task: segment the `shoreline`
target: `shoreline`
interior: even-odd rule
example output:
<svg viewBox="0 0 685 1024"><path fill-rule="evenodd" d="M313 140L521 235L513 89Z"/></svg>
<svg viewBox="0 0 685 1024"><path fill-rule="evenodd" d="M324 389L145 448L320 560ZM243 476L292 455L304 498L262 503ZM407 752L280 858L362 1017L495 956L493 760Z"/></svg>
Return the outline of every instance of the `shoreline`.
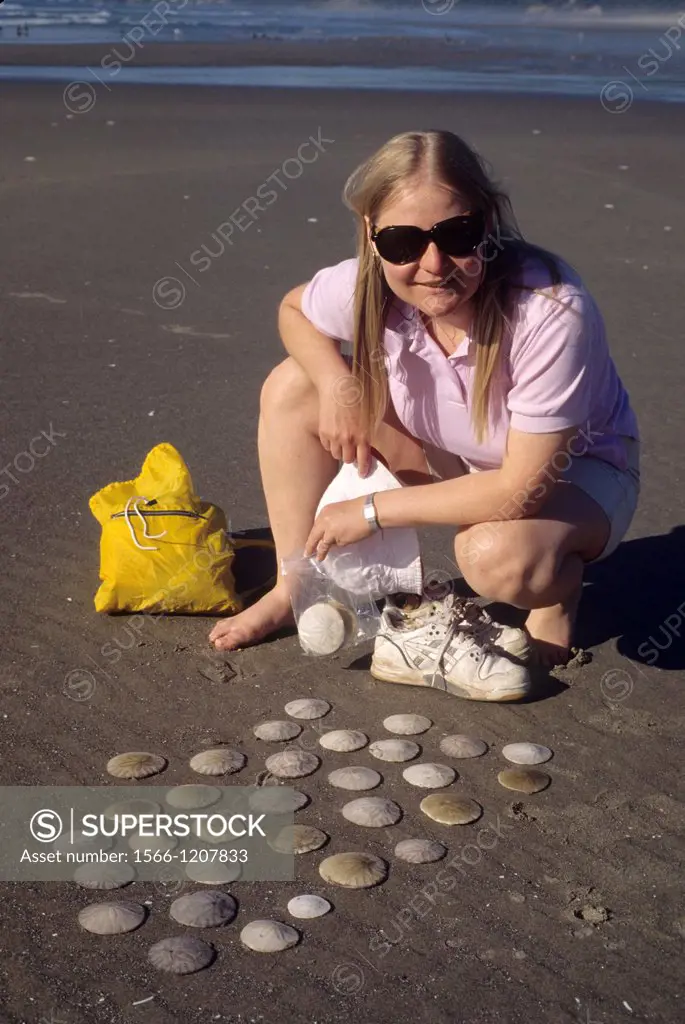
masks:
<svg viewBox="0 0 685 1024"><path fill-rule="evenodd" d="M392 91L531 96L558 98L593 99L610 114L624 114L635 100L672 106L685 103L685 83L662 72L657 76L640 78L613 57L590 54L542 53L533 49L485 48L474 46L471 40L453 38L420 40L389 36L362 40L277 41L264 39L227 43L154 42L136 47L124 38L108 44L0 43L0 82L82 82L94 89L93 81L109 91L114 85L163 85L325 90Z"/></svg>

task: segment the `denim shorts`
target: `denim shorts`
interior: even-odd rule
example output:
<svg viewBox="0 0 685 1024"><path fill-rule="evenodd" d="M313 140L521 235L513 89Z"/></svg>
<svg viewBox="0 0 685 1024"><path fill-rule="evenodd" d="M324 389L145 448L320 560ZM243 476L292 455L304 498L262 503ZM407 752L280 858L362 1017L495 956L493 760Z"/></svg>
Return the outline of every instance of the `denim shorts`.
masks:
<svg viewBox="0 0 685 1024"><path fill-rule="evenodd" d="M640 442L633 438L621 437L626 450L627 466L623 471L605 460L592 456L584 455L573 458L566 470L560 474L560 479L576 485L586 493L602 508L610 523L610 534L604 550L591 562L597 562L609 556L621 542L631 523L637 506L640 490ZM431 475L438 481L461 475L462 472L478 472L456 456L442 451L428 444L422 444Z"/></svg>

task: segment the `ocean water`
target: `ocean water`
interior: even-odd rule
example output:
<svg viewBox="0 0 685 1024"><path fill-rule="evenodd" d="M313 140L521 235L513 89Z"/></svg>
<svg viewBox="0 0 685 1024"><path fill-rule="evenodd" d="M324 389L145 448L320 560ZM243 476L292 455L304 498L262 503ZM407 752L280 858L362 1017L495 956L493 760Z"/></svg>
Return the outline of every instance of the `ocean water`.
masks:
<svg viewBox="0 0 685 1024"><path fill-rule="evenodd" d="M481 89L590 95L613 83L626 86L633 98L682 102L685 92L685 11L664 0L560 0L546 4L521 0L403 0L181 0L7 0L0 4L0 44L105 43L131 57L120 60L119 81L231 84L231 69L146 68L139 58L145 48L156 42L197 43L238 43L256 39L303 41L354 40L391 36L420 41L433 39L449 41L455 61L451 72L443 66L422 77L428 88ZM234 69L244 84L383 88L420 87L421 69L341 68L327 74L314 67L291 68L279 75L272 68ZM4 67L0 48L0 79L31 77L31 68ZM50 69L33 68L33 77L50 77ZM63 80L56 68L51 77Z"/></svg>

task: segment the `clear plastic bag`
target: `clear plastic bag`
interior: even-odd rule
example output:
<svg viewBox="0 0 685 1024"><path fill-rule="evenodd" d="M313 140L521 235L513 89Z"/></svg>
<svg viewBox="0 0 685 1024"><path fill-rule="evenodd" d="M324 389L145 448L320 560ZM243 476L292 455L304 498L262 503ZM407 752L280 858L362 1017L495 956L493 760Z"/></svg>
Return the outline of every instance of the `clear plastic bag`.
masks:
<svg viewBox="0 0 685 1024"><path fill-rule="evenodd" d="M300 556L281 560L282 573L291 577L291 600L301 646L305 654L318 657L331 655L347 647L352 647L375 638L380 625L381 618L379 609L372 597L350 592L339 587L326 573L318 561ZM349 554L344 557L350 559L350 569L354 569L355 556Z"/></svg>

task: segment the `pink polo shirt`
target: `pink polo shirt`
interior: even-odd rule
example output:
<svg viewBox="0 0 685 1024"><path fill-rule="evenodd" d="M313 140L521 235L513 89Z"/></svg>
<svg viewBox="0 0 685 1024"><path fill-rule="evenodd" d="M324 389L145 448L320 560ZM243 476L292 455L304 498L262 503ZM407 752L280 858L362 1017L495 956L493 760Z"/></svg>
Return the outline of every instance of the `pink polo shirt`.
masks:
<svg viewBox="0 0 685 1024"><path fill-rule="evenodd" d="M475 469L492 469L502 466L508 428L531 433L555 432L570 427L579 427L578 438L572 440L572 453L592 455L625 470L627 457L619 436L639 437L636 418L609 352L603 319L592 297L573 270L562 263L562 283L553 290L548 270L534 258L524 267L524 284L549 293L515 290L511 331L506 332L499 372L494 381L489 434L481 445L476 441L471 424L472 393L475 367L474 343L468 335L449 357L429 335L414 307L395 298L385 321L384 354L391 397L400 421L414 437L458 455ZM319 271L308 284L300 301L303 314L324 334L351 345L353 338L353 310L357 259L349 259Z"/></svg>

